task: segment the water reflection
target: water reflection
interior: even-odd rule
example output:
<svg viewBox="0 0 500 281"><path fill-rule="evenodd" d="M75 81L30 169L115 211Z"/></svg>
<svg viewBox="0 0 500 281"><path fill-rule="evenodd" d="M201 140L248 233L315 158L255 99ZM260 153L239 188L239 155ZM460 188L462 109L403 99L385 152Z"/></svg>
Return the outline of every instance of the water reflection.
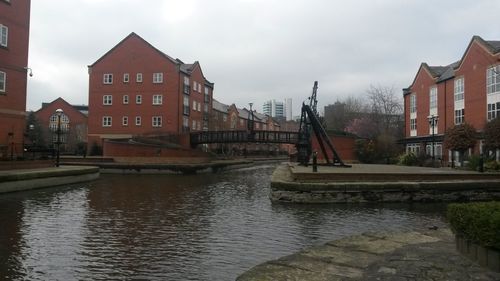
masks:
<svg viewBox="0 0 500 281"><path fill-rule="evenodd" d="M55 280L77 279L82 280L137 279L160 280L232 280L245 270L261 262L295 252L305 247L349 235L371 230L407 230L442 224L441 215L444 205L413 205L397 204L375 205L313 205L273 204L268 200L269 180L274 166L260 166L216 175L210 174L188 176L174 175L103 175L99 181L88 184L0 196L0 220L2 224L0 235L0 275L6 279Z"/></svg>

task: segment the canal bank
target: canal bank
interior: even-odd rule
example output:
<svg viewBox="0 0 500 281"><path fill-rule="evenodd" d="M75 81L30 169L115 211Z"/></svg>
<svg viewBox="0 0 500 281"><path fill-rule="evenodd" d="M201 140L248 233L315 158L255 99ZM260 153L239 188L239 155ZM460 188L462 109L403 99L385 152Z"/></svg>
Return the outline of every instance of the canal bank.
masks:
<svg viewBox="0 0 500 281"><path fill-rule="evenodd" d="M500 280L500 274L481 267L458 253L455 249L455 242L454 237L448 228L417 231L387 233L389 232L375 232L352 236L329 242L319 246L315 246L287 256L258 265L239 276L236 280L241 281L290 280L399 280L454 280L458 281L479 280L489 281Z"/></svg>
<svg viewBox="0 0 500 281"><path fill-rule="evenodd" d="M169 158L143 157L117 157L113 158L67 158L63 160L63 164L68 165L82 165L95 166L100 168L101 173L106 174L152 174L165 173L184 174L209 173L217 173L217 172L249 167L256 165L260 165L268 163L277 163L289 160L285 157L268 157L229 159L188 158Z"/></svg>
<svg viewBox="0 0 500 281"><path fill-rule="evenodd" d="M99 177L99 168L91 166L61 166L59 167L55 167L32 169L12 170L0 171L0 193L14 192L49 187L64 185L95 180Z"/></svg>
<svg viewBox="0 0 500 281"><path fill-rule="evenodd" d="M312 203L394 202L422 202L445 201L473 201L496 200L500 199L500 173L482 173L441 168L410 167L391 165L364 165L360 164L354 165L350 168L326 166L318 166L318 172L313 172L311 166L306 167L291 163L278 166L272 176L270 197L272 201L279 202Z"/></svg>

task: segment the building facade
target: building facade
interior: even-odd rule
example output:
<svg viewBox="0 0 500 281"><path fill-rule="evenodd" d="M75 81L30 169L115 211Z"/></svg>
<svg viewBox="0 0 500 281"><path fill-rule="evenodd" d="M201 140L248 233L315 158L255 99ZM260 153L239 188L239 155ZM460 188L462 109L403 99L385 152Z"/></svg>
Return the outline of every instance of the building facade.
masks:
<svg viewBox="0 0 500 281"><path fill-rule="evenodd" d="M451 151L446 151L443 145L444 134L447 129L466 122L471 125L480 133L488 121L500 116L500 41L487 41L478 36L473 36L465 52L460 60L445 66L430 66L426 63L422 63L410 87L403 89L405 114L405 140L406 150L419 154L424 153L442 160L446 163L459 157L452 157ZM471 154L483 153L482 142L479 138L477 145L468 152Z"/></svg>
<svg viewBox="0 0 500 281"><path fill-rule="evenodd" d="M180 135L193 131L208 130L210 113L212 102L214 84L206 79L198 62L187 64L178 59L174 59L157 49L135 33L131 33L94 63L88 67L89 75L89 99L88 146L102 145L104 140L129 139L135 136L147 136Z"/></svg>
<svg viewBox="0 0 500 281"><path fill-rule="evenodd" d="M264 114L272 117L286 119L286 114L285 103L274 100L268 100L270 101L266 101L263 105L263 112ZM290 103L291 105L291 100Z"/></svg>
<svg viewBox="0 0 500 281"><path fill-rule="evenodd" d="M28 65L29 30L30 20L30 0L18 0L14 1L4 0L0 0L0 159L5 158L15 158L22 155L24 150L23 145L24 140L27 87L27 81Z"/></svg>
<svg viewBox="0 0 500 281"><path fill-rule="evenodd" d="M87 141L87 119L86 111L88 110L87 106L79 105L78 106L72 105L67 102L62 98L59 98L49 103L43 103L41 108L34 113L38 122L35 126L40 126L40 130L42 139L36 139L30 140L35 147L42 145L48 148L52 148L57 141L57 137L58 117L56 113L56 109L62 109L61 122L60 147L61 153L81 155L85 152ZM28 124L29 126L34 124ZM38 128L32 128L36 130Z"/></svg>

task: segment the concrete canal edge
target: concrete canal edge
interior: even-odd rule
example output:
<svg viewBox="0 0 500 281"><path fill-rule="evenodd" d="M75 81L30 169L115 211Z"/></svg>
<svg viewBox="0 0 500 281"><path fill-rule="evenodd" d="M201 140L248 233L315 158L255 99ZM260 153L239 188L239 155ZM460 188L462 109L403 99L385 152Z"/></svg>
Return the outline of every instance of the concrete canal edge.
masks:
<svg viewBox="0 0 500 281"><path fill-rule="evenodd" d="M97 179L99 176L99 168L90 166L62 166L56 167L34 169L4 171L0 172L0 193L14 192L42 188L76 183L90 181Z"/></svg>
<svg viewBox="0 0 500 281"><path fill-rule="evenodd" d="M306 249L294 254L263 263L254 267L237 277L236 281L289 280L429 280L499 280L500 274L482 268L457 252L451 230L446 229L389 233L389 232L366 233L340 239Z"/></svg>
<svg viewBox="0 0 500 281"><path fill-rule="evenodd" d="M421 202L444 201L473 201L496 200L500 199L500 174L483 174L459 171L417 168L411 171L411 168L374 166L358 167L354 172L348 168L329 167L331 169L324 168L322 173L305 172L305 167L298 172L294 171L299 169L288 164L277 167L272 176L271 185L270 199L275 202L312 203L344 203L367 202ZM366 170L379 169L377 173L367 173Z"/></svg>

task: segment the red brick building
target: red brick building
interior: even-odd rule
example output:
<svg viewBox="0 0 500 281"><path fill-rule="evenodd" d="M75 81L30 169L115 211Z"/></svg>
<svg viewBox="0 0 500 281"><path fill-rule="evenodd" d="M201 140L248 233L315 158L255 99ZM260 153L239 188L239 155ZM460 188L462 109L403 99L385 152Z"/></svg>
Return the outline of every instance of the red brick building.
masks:
<svg viewBox="0 0 500 281"><path fill-rule="evenodd" d="M57 140L57 136L56 132L58 124L58 117L55 113L57 109L62 109L63 113L61 116L61 153L70 154L82 154L84 149L82 145L87 143L87 119L86 110L89 109L85 106L79 106L71 105L62 98L58 98L50 103L43 103L41 108L34 113L41 128L42 134L44 138L43 142L48 148L52 147Z"/></svg>
<svg viewBox="0 0 500 281"><path fill-rule="evenodd" d="M88 67L89 75L89 99L88 142L89 148L95 145L102 146L105 139L110 140L129 139L135 136L154 136L181 135L191 131L208 130L214 84L206 79L198 62L187 64L178 59L174 59L154 47L135 33L131 33L94 63Z"/></svg>
<svg viewBox="0 0 500 281"><path fill-rule="evenodd" d="M437 159L443 159L445 163L451 161L451 151L445 151L442 144L446 129L465 122L470 124L481 133L487 121L500 116L500 41L487 41L478 36L473 36L465 52L460 60L445 66L430 66L426 63L422 63L410 87L404 90L405 126L405 138L406 150L430 155L434 154ZM482 153L482 141L478 139L478 145L468 153L473 154Z"/></svg>
<svg viewBox="0 0 500 281"><path fill-rule="evenodd" d="M23 154L23 138L25 127L26 95L27 82L28 58L30 13L30 0L18 0L14 1L0 0L0 158L14 158Z"/></svg>

